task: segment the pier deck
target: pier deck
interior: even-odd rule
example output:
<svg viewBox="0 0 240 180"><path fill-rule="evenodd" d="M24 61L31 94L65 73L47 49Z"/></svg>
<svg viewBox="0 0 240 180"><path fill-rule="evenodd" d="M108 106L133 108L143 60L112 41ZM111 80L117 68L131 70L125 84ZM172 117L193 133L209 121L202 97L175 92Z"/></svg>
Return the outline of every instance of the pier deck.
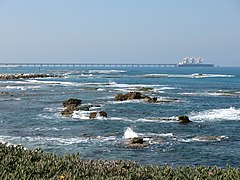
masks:
<svg viewBox="0 0 240 180"><path fill-rule="evenodd" d="M176 64L144 64L126 63L89 63L0 63L0 66L3 67L21 66L22 67L67 67L65 66L70 67L175 67L178 65Z"/></svg>

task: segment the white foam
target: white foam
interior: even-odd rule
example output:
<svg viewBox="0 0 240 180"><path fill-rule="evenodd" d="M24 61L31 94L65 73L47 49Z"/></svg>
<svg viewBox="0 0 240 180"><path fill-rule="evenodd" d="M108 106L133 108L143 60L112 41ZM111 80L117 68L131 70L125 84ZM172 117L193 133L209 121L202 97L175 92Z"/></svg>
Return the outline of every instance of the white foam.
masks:
<svg viewBox="0 0 240 180"><path fill-rule="evenodd" d="M125 131L124 134L124 138L127 139L137 137L139 137L137 133L133 131L129 126Z"/></svg>
<svg viewBox="0 0 240 180"><path fill-rule="evenodd" d="M231 108L219 109L215 109L203 111L204 112L192 113L190 115L190 119L195 121L212 120L240 120L240 109L238 109L234 107L229 107Z"/></svg>
<svg viewBox="0 0 240 180"><path fill-rule="evenodd" d="M128 71L120 70L89 70L89 73L102 74L106 74L119 73L127 72Z"/></svg>
<svg viewBox="0 0 240 180"><path fill-rule="evenodd" d="M198 136L200 137L195 137L187 139L182 139L182 138L177 141L189 143L190 142L207 142L220 141L228 139L228 137L226 136L214 136L212 139L211 137L209 138L206 136Z"/></svg>
<svg viewBox="0 0 240 180"><path fill-rule="evenodd" d="M6 86L6 89L15 89L25 91L23 90L34 89L38 89L42 87L40 86Z"/></svg>
<svg viewBox="0 0 240 180"><path fill-rule="evenodd" d="M205 74L199 73L195 73L193 74L187 74L189 75L181 74L146 74L142 77L151 78L220 78L231 77L235 77L234 75L230 75L218 74Z"/></svg>

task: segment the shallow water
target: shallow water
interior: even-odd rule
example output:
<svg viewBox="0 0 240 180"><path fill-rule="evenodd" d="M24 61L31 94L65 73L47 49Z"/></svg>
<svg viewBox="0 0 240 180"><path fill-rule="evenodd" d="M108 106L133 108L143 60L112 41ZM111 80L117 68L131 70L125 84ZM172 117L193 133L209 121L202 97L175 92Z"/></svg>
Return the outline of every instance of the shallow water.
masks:
<svg viewBox="0 0 240 180"><path fill-rule="evenodd" d="M240 122L240 68L120 68L54 67L44 67L40 69L40 73L60 74L65 78L24 79L0 81L0 92L6 92L10 94L0 94L0 142L8 142L12 144L21 144L28 148L40 148L46 151L61 154L79 152L84 158L95 159L122 159L133 160L145 164L156 164L161 165L166 163L173 166L182 165L216 165L224 168L226 164L233 166L239 166L239 154L240 140L239 136ZM103 110L108 113L108 118L99 117L93 120L89 120L89 111L83 111L75 112L72 118L61 117L62 102L70 98L80 98L83 104L101 105L90 110L90 112ZM152 97L156 97L160 100L166 100L168 102L150 103L140 100L118 102L113 99L117 93L125 93L131 91L140 91L144 94ZM149 141L150 146L140 149L133 149L126 146L126 138L132 135L144 136L145 140ZM39 73L39 69L35 67L18 67L16 68L0 68L1 74L18 73ZM180 115L186 115L194 122L187 124L183 124L163 119L174 119ZM206 136L215 136L222 137L222 139L201 139Z"/></svg>

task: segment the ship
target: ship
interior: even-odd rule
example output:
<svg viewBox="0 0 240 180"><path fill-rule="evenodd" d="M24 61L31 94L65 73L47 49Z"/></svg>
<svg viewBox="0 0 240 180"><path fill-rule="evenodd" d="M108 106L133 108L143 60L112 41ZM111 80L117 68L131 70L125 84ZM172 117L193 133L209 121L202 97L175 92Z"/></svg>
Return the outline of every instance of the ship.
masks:
<svg viewBox="0 0 240 180"><path fill-rule="evenodd" d="M208 64L204 63L204 59L200 57L186 57L178 63L177 64L178 67L214 67L214 64Z"/></svg>

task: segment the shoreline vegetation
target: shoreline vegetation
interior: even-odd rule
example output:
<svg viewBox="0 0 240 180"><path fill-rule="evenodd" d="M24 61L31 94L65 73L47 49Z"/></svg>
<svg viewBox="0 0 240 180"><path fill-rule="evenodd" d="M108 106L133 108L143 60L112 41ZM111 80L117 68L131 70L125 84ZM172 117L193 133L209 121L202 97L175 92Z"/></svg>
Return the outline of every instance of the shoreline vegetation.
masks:
<svg viewBox="0 0 240 180"><path fill-rule="evenodd" d="M187 166L171 167L167 165L159 166L146 165L142 166L137 163L132 161L116 160L89 160L81 158L79 154L69 154L61 156L51 153L46 153L39 149L33 150L28 150L20 145L11 145L0 143L0 158L1 162L0 167L0 179L39 179L92 179L163 179L173 179L177 180L188 179L228 179L240 179L240 169L228 166L224 169L214 166L213 167L207 166Z"/></svg>

